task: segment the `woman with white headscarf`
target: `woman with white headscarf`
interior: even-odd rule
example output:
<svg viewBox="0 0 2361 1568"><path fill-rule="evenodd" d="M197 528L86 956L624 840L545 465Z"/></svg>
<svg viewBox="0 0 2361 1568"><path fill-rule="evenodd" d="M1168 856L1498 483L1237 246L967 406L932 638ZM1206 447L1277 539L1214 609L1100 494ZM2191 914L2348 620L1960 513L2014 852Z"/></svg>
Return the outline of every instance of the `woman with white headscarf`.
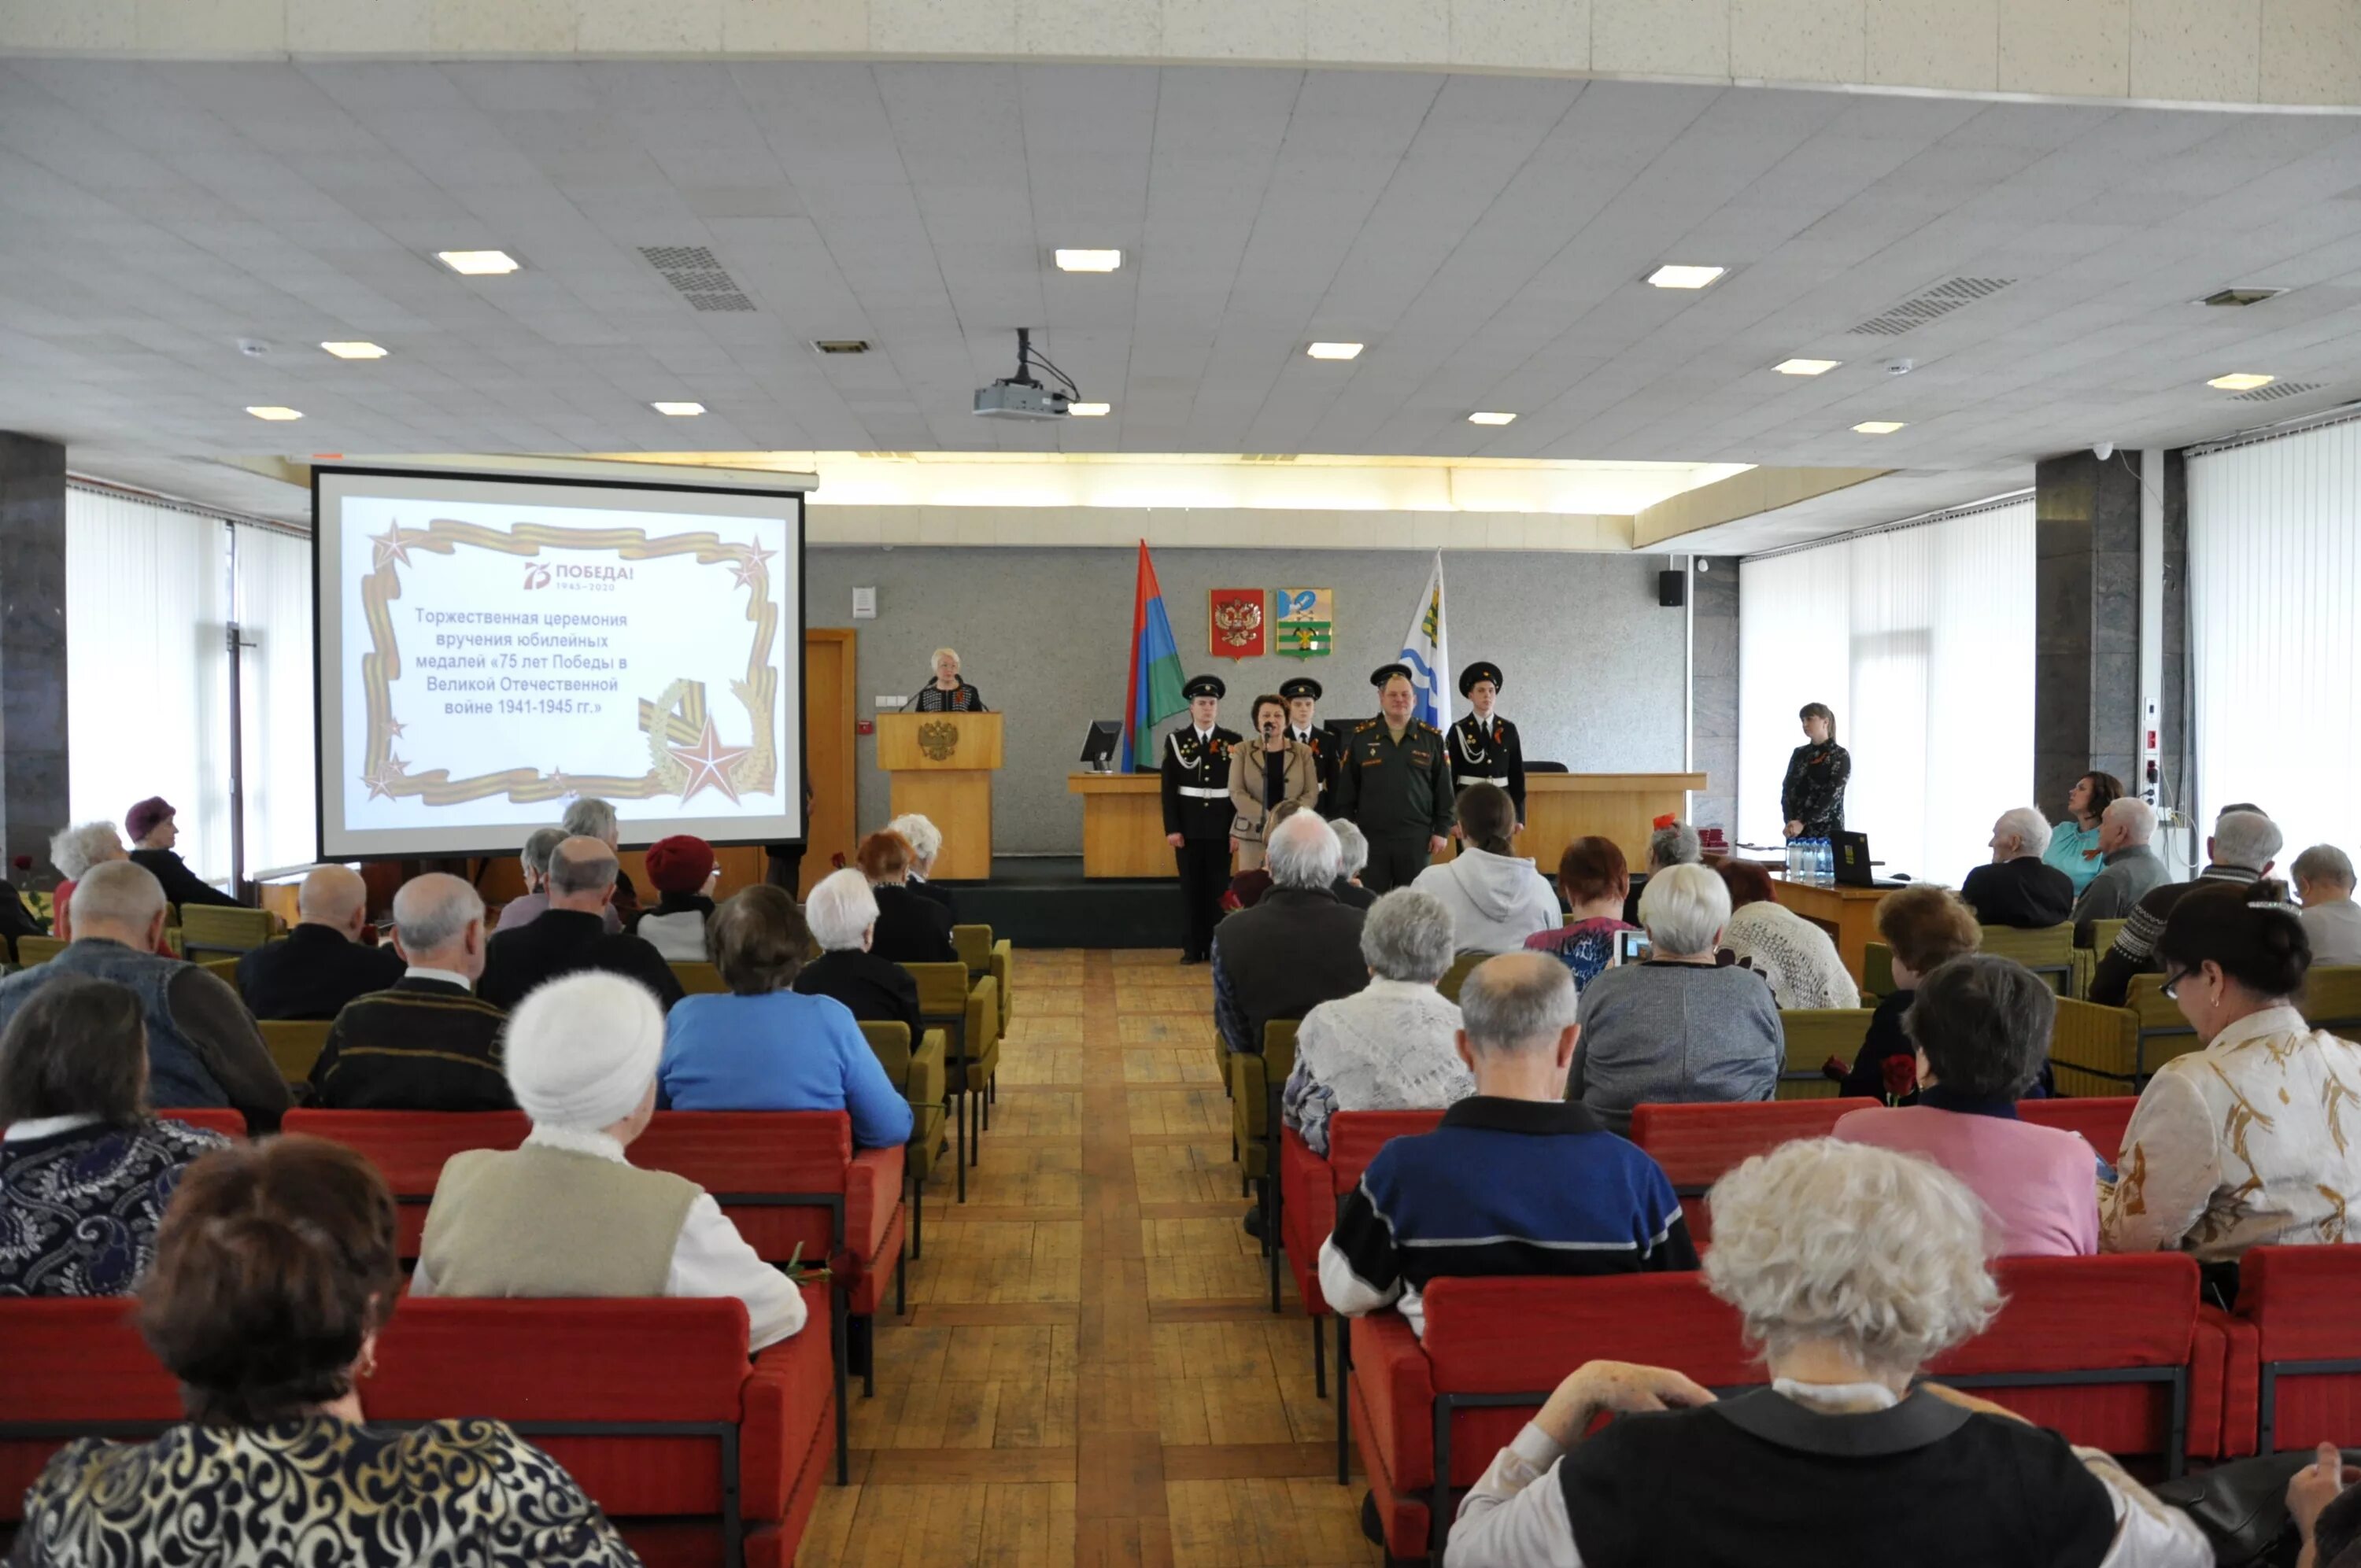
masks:
<svg viewBox="0 0 2361 1568"><path fill-rule="evenodd" d="M709 1194L680 1176L631 1167L625 1152L653 1117L666 1021L653 996L632 980L602 971L583 971L553 981L530 992L511 1014L504 1040L504 1068L512 1094L533 1125L520 1149L465 1151L445 1163L429 1211L411 1293L414 1296L522 1298L737 1297L748 1307L751 1350L784 1340L803 1328L807 1311L796 1286L755 1255Z"/></svg>

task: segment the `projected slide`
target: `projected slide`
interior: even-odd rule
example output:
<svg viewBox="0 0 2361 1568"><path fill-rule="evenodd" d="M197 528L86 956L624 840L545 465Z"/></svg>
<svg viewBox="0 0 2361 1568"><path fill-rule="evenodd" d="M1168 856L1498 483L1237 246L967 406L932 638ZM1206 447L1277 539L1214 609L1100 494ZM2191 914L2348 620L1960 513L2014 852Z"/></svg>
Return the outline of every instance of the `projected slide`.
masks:
<svg viewBox="0 0 2361 1568"><path fill-rule="evenodd" d="M313 483L322 858L513 852L534 828L555 824L573 797L593 795L614 803L629 845L683 831L724 843L801 838L801 498L791 492L623 485L494 476L318 470Z"/></svg>

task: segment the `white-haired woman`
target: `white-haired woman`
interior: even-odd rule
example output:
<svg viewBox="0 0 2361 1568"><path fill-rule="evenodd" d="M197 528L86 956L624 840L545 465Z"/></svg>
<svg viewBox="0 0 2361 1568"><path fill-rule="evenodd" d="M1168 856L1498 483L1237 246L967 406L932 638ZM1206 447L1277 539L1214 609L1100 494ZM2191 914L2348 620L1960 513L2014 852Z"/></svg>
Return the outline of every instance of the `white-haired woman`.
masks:
<svg viewBox="0 0 2361 1568"><path fill-rule="evenodd" d="M1282 1118L1316 1153L1326 1154L1328 1120L1334 1112L1444 1108L1475 1092L1475 1081L1454 1045L1461 1011L1436 988L1456 954L1452 913L1438 898L1414 889L1396 889L1376 899L1362 927L1359 950L1371 976L1366 989L1312 1007L1298 1029L1296 1064L1281 1093Z"/></svg>
<svg viewBox="0 0 2361 1568"><path fill-rule="evenodd" d="M950 647L935 649L930 663L934 674L932 681L918 692L915 704L916 712L988 712L978 689L962 679L961 674L961 662L959 653Z"/></svg>
<svg viewBox="0 0 2361 1568"><path fill-rule="evenodd" d="M2004 811L1995 822L1990 840L1991 862L1972 869L1961 883L1960 895L1976 914L1981 926L2038 928L2062 924L2070 916L2075 902L2075 886L2068 874L2042 858L2050 839L2051 827L2037 807L2022 806Z"/></svg>
<svg viewBox="0 0 2361 1568"><path fill-rule="evenodd" d="M1571 1374L1466 1497L1449 1538L1448 1568L1581 1568L1581 1563L2073 1564L2087 1568L2209 1568L2212 1546L2187 1516L2158 1502L2102 1452L2077 1448L1991 1403L1913 1379L1928 1360L1982 1330L2000 1305L1985 1260L1982 1211L1962 1183L1927 1162L1882 1149L1824 1139L1801 1141L1748 1160L1713 1188L1714 1245L1703 1259L1707 1288L1735 1309L1767 1365L1772 1386L1722 1401L1676 1370L1593 1361ZM1629 1415L1586 1438L1597 1416L1609 1411Z"/></svg>
<svg viewBox="0 0 2361 1568"><path fill-rule="evenodd" d="M1650 878L1640 902L1641 923L1649 934L1653 956L1641 963L1608 969L1583 988L1580 1015L1582 1033L1569 1083L1569 1098L1578 1099L1615 1132L1627 1132L1633 1106L1644 1102L1759 1102L1773 1099L1784 1061L1784 1033L1773 992L1763 977L1746 969L1720 966L1717 950L1731 912L1729 891L1717 872L1701 865L1668 865Z"/></svg>
<svg viewBox="0 0 2361 1568"><path fill-rule="evenodd" d="M941 830L922 814L909 813L893 818L885 830L900 834L910 846L911 857L905 884L910 892L957 914L950 892L931 882L932 872L944 843Z"/></svg>
<svg viewBox="0 0 2361 1568"><path fill-rule="evenodd" d="M1340 851L1340 872L1333 890L1342 903L1366 911L1374 905L1378 894L1363 886L1358 880L1369 859L1369 842L1356 825L1343 817L1335 817L1330 823L1338 841Z"/></svg>
<svg viewBox="0 0 2361 1568"><path fill-rule="evenodd" d="M846 1005L857 1021L898 1022L909 1026L914 1049L922 1035L917 982L906 968L875 956L871 950L879 910L874 893L861 871L850 868L836 872L814 885L803 910L813 938L822 949L822 956L805 965L796 978L793 990L804 995L830 997Z"/></svg>
<svg viewBox="0 0 2361 1568"><path fill-rule="evenodd" d="M94 821L71 826L53 836L49 848L50 859L62 879L52 893L52 935L63 942L72 940L70 918L71 901L79 880L96 865L127 859L128 853L113 822ZM166 940L159 938L156 950L160 956L176 957Z"/></svg>

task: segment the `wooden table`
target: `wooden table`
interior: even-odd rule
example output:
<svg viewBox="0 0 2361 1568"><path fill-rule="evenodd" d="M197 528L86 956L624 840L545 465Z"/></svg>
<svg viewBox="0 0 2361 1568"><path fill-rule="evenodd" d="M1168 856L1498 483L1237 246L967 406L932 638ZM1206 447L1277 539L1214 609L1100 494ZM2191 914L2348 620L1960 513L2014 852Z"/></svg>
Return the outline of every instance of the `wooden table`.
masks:
<svg viewBox="0 0 2361 1568"><path fill-rule="evenodd" d="M1083 798L1083 866L1085 878L1178 878L1174 852L1167 843L1162 814L1160 774L1157 773L1070 773L1068 789Z"/></svg>
<svg viewBox="0 0 2361 1568"><path fill-rule="evenodd" d="M1775 901L1822 927L1833 937L1841 959L1857 984L1862 982L1866 945L1877 938L1874 921L1878 905L1894 888L1828 885L1789 882L1782 873L1772 874Z"/></svg>
<svg viewBox="0 0 2361 1568"><path fill-rule="evenodd" d="M1668 815L1686 820L1688 793L1708 788L1706 773L1561 773L1527 772L1527 829L1516 839L1515 853L1534 859L1538 871L1554 880L1565 848L1578 837L1601 836L1617 842L1634 873L1646 868L1648 841L1655 817Z"/></svg>

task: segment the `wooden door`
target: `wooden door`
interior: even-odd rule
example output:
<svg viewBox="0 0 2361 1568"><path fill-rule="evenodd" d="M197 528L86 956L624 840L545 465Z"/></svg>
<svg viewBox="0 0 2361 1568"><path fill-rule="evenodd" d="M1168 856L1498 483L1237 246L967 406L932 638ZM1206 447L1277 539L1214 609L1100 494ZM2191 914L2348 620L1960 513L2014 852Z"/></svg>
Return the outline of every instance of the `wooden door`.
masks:
<svg viewBox="0 0 2361 1568"><path fill-rule="evenodd" d="M841 853L849 863L857 842L856 753L854 728L857 721L856 630L839 628L812 628L805 632L806 749L814 795L798 896L834 869L833 857Z"/></svg>

